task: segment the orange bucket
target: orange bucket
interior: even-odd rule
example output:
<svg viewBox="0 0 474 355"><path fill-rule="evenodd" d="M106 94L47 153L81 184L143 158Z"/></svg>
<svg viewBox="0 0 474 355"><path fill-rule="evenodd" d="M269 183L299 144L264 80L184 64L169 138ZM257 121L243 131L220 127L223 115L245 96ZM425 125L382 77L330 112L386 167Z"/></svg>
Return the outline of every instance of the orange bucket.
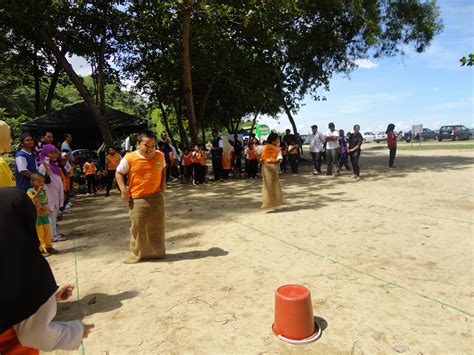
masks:
<svg viewBox="0 0 474 355"><path fill-rule="evenodd" d="M274 323L272 329L273 333L281 340L293 344L306 344L317 340L321 334L321 328L314 319L312 305L310 290L304 286L291 284L279 287L276 291L275 296L275 314Z"/></svg>

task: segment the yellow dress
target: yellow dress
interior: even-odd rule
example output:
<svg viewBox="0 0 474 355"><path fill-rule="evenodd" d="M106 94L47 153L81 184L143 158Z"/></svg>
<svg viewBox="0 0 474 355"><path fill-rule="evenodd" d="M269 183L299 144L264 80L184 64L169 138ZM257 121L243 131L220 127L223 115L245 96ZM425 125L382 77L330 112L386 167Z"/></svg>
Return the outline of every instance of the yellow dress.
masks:
<svg viewBox="0 0 474 355"><path fill-rule="evenodd" d="M12 187L16 186L15 179L11 170L8 164L2 156L0 156L0 187Z"/></svg>

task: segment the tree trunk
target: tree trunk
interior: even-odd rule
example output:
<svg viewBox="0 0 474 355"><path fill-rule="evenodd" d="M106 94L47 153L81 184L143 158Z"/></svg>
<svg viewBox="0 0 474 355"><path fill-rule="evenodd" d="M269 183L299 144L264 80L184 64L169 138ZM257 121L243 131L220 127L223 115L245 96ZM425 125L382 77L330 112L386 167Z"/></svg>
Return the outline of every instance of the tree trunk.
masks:
<svg viewBox="0 0 474 355"><path fill-rule="evenodd" d="M162 120L165 126L165 128L170 139L174 147L177 148L176 142L174 138L171 130L169 126L168 116L161 100L158 100L159 105L162 115Z"/></svg>
<svg viewBox="0 0 474 355"><path fill-rule="evenodd" d="M291 112L291 111L286 102L286 100L282 91L280 89L280 95L282 103L282 104L290 122L292 126L293 130L293 134L297 135L297 128Z"/></svg>
<svg viewBox="0 0 474 355"><path fill-rule="evenodd" d="M50 113L52 105L53 98L61 70L61 66L58 64L56 64L54 73L53 74L48 91L47 97L45 103L45 113Z"/></svg>
<svg viewBox="0 0 474 355"><path fill-rule="evenodd" d="M173 104L175 111L178 129L180 137L182 143L187 147L189 146L189 142L188 137L185 131L182 118L182 111L180 103L173 100Z"/></svg>
<svg viewBox="0 0 474 355"><path fill-rule="evenodd" d="M200 109L199 120L199 122L203 121L204 119L205 110L207 105L207 102L209 98L212 88L217 78L217 75L215 75L212 79L207 88L206 93L204 97L203 102Z"/></svg>
<svg viewBox="0 0 474 355"><path fill-rule="evenodd" d="M190 35L191 15L192 7L190 3L191 0L184 0L183 41L182 45L183 47L183 68L184 90L186 104L191 138L195 145L198 141L198 132L193 99L192 84L191 71L190 48Z"/></svg>
<svg viewBox="0 0 474 355"><path fill-rule="evenodd" d="M105 52L106 30L105 24L101 32L101 36L99 45L98 62L98 84L99 104L99 108L102 114L105 114L105 82L104 78L105 56ZM105 7L103 11L104 13L104 19L106 22L107 14L107 3L105 3Z"/></svg>
<svg viewBox="0 0 474 355"><path fill-rule="evenodd" d="M41 98L40 79L40 75L38 65L38 47L36 43L35 42L33 57L33 75L34 79L35 97L35 117L39 117L42 113L41 104Z"/></svg>
<svg viewBox="0 0 474 355"><path fill-rule="evenodd" d="M100 130L103 141L108 146L113 146L113 139L107 122L82 81L81 80L65 57L61 52L56 44L50 36L42 29L38 29L40 35L43 39L47 48L52 52L58 62L65 71L73 84L74 84L94 116Z"/></svg>
<svg viewBox="0 0 474 355"><path fill-rule="evenodd" d="M201 122L201 130L202 144L203 144L207 143L205 142L206 140L205 131L204 122Z"/></svg>

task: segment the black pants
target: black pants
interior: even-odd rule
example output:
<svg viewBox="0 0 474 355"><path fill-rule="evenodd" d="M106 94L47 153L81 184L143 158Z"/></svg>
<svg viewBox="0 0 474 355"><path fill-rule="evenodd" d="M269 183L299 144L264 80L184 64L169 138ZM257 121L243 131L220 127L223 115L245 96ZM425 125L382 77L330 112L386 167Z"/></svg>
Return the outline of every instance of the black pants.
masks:
<svg viewBox="0 0 474 355"><path fill-rule="evenodd" d="M339 167L341 170L343 166L347 169L345 170L350 170L350 168L348 162L348 154L346 153L342 154L342 152L339 156Z"/></svg>
<svg viewBox="0 0 474 355"><path fill-rule="evenodd" d="M293 173L298 173L298 158L297 154L290 154L289 156L289 160L292 174Z"/></svg>
<svg viewBox="0 0 474 355"><path fill-rule="evenodd" d="M93 174L91 174L86 176L87 186L87 192L90 193L95 193L97 192L96 183L96 176Z"/></svg>
<svg viewBox="0 0 474 355"><path fill-rule="evenodd" d="M280 168L281 172L286 172L287 168L287 156L285 155L281 157L283 158L281 163L280 164Z"/></svg>
<svg viewBox="0 0 474 355"><path fill-rule="evenodd" d="M191 164L187 166L182 167L184 168L184 172L183 176L188 180L192 180L193 176L193 164Z"/></svg>
<svg viewBox="0 0 474 355"><path fill-rule="evenodd" d="M109 193L112 187L115 176L116 170L108 170L107 173L107 181L106 192Z"/></svg>
<svg viewBox="0 0 474 355"><path fill-rule="evenodd" d="M257 176L258 168L258 163L257 159L253 159L248 161L248 176L249 178L253 178Z"/></svg>
<svg viewBox="0 0 474 355"><path fill-rule="evenodd" d="M222 157L213 157L212 160L212 164L214 176L215 181L216 180L218 180L222 179Z"/></svg>
<svg viewBox="0 0 474 355"><path fill-rule="evenodd" d="M313 159L315 170L320 173L321 173L321 160L322 152L312 152L311 154Z"/></svg>
<svg viewBox="0 0 474 355"><path fill-rule="evenodd" d="M242 169L242 161L240 156L238 157L236 157L234 163L234 167L236 172L241 173Z"/></svg>
<svg viewBox="0 0 474 355"><path fill-rule="evenodd" d="M393 148L389 148L390 153L389 154L389 166L390 168L393 167L396 155L396 150L397 148L395 147Z"/></svg>
<svg viewBox="0 0 474 355"><path fill-rule="evenodd" d="M170 172L171 176L177 179L179 178L179 170L178 166L171 166L170 169L171 171Z"/></svg>
<svg viewBox="0 0 474 355"><path fill-rule="evenodd" d="M361 151L359 150L357 151L355 151L350 154L350 158L352 166L353 171L355 176L360 176L359 158L360 158Z"/></svg>
<svg viewBox="0 0 474 355"><path fill-rule="evenodd" d="M199 163L193 163L193 166L194 180L196 184L203 184L205 180L205 167L203 166Z"/></svg>

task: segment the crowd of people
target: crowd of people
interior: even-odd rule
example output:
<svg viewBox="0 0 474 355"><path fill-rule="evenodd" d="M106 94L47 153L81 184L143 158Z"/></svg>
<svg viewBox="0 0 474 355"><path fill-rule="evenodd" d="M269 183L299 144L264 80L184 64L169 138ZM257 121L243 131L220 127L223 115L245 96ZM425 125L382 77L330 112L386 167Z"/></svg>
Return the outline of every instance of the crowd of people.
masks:
<svg viewBox="0 0 474 355"><path fill-rule="evenodd" d="M83 338L87 337L94 325L83 323L82 319L71 322L52 322L56 312L56 302L68 299L72 294L74 286L70 284L58 287L45 257L59 252L52 244L66 238L59 232L57 223L62 211L70 207L76 188L75 171L80 170L87 181L87 194L97 194L97 181L100 171L106 171L105 195L109 196L115 178L123 200L127 203L131 222L129 255L124 263L136 263L151 259L165 258L165 203L163 194L167 189L167 184L181 179L185 182L198 185L206 182L207 154L209 150L215 182L225 181L231 175L253 179L257 177L259 164L262 178L262 208L275 208L283 204L283 194L278 175L286 173L288 161L292 173L297 174L302 151L300 141L289 131L282 137L272 132L262 144L255 138L242 142L236 134L233 140L221 137L217 129L212 131L213 138L209 145L199 144L192 147L173 147L164 131L159 142L153 133L148 131L137 134L137 149L122 156L115 148L110 147L105 158L105 166L98 168L92 156L88 156L82 166L76 167L71 155L72 134L65 134L63 144L53 145L54 137L51 132L42 132L36 145L31 134L25 133L20 136L21 149L15 156L14 175L1 154L11 152L12 139L9 126L0 120L0 240L9 252L0 261L1 269L13 271L1 274L0 281L7 291L0 294L0 353L40 354L38 350L77 349ZM322 161L326 161L328 175L338 176L342 167L349 169L349 159L356 180L360 175L359 160L363 141L358 124L354 126L354 132L346 135L331 122L325 134L319 133L317 125L312 126L310 146L315 175L321 174ZM392 123L387 129L388 145L390 150L389 167L393 168L397 144Z"/></svg>

